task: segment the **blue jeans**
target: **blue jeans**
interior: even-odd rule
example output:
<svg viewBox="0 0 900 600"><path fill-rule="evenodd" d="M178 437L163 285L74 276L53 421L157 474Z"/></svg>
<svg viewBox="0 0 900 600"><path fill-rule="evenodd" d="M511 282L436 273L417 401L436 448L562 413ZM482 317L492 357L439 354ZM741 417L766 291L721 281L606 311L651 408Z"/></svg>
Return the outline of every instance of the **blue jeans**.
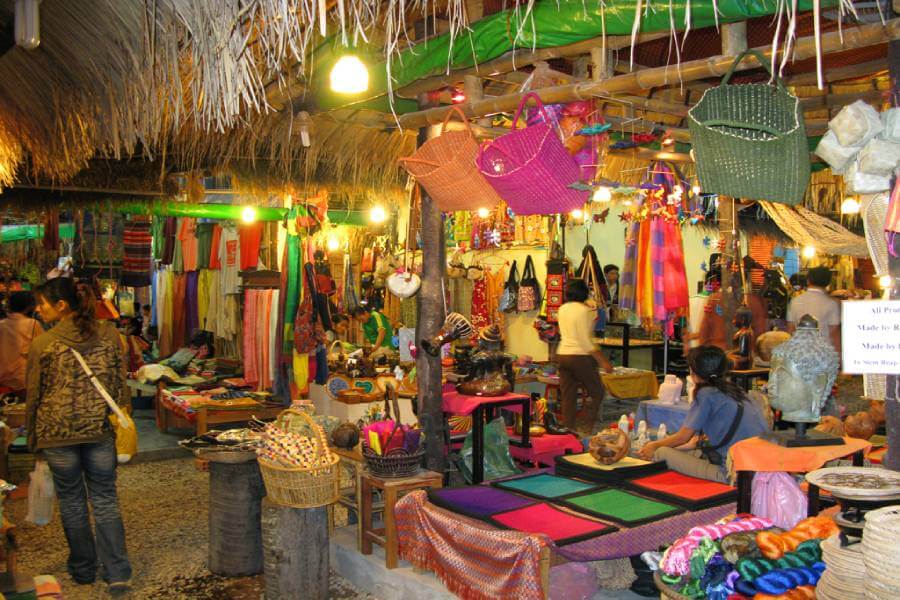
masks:
<svg viewBox="0 0 900 600"><path fill-rule="evenodd" d="M101 442L46 449L42 451L52 473L63 526L70 551L67 565L69 573L77 583L90 583L95 580L99 554L101 577L108 582L129 581L132 572L126 549L124 527L119 509L116 488L116 475L117 457L114 438L110 438ZM96 533L96 542L91 528L87 503L89 497L93 510Z"/></svg>

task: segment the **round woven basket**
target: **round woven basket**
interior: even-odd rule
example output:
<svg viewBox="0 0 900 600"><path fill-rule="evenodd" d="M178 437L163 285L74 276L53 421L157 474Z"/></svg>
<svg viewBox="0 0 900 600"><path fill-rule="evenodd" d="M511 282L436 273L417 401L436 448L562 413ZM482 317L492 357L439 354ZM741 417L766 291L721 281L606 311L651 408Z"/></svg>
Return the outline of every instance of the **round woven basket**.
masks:
<svg viewBox="0 0 900 600"><path fill-rule="evenodd" d="M314 434L316 454L313 467L286 467L269 461L260 457L258 460L263 480L269 500L279 505L297 508L312 508L336 503L339 496L339 456L330 452L323 429L317 425L306 412L294 409L288 409L280 414L276 422L281 428L292 427L294 423L304 422ZM328 456L326 464L319 464L319 457Z"/></svg>
<svg viewBox="0 0 900 600"><path fill-rule="evenodd" d="M863 534L862 550L866 568L866 598L900 598L900 580L896 577L900 569L900 506L890 506L865 513L866 521Z"/></svg>
<svg viewBox="0 0 900 600"><path fill-rule="evenodd" d="M387 455L378 455L365 442L362 447L363 456L371 473L381 478L399 478L412 476L419 472L425 452L424 444L416 453L410 454L400 448L389 451Z"/></svg>
<svg viewBox="0 0 900 600"><path fill-rule="evenodd" d="M865 597L866 569L863 557L861 544L857 543L846 547L841 546L839 535L833 535L822 542L821 546L823 560L827 567L816 587L817 598L825 600L857 600Z"/></svg>

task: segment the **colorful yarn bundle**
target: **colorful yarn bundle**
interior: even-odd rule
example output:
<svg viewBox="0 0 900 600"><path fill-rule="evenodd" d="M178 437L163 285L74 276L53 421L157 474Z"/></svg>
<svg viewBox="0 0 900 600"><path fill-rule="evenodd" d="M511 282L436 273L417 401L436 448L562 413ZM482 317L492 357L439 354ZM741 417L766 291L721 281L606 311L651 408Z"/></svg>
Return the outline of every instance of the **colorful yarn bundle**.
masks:
<svg viewBox="0 0 900 600"><path fill-rule="evenodd" d="M679 539L665 552L660 564L661 570L670 575L688 575L691 570L691 557L703 538L717 540L733 533L770 528L773 524L770 520L759 517L750 517L732 521L728 523L699 526L692 528L687 535Z"/></svg>
<svg viewBox="0 0 900 600"><path fill-rule="evenodd" d="M825 569L825 564L819 561L814 563L810 566L776 569L758 577L753 582L737 579L733 581L734 589L739 594L757 599L774 597L785 598L789 592L802 587L811 587L813 592L810 598L815 598L814 589ZM806 590L800 590L795 594L805 594ZM800 598L805 598L808 596L796 596Z"/></svg>
<svg viewBox="0 0 900 600"><path fill-rule="evenodd" d="M752 582L761 576L775 570L798 567L807 567L821 561L822 556L820 539L811 539L800 543L795 551L786 553L780 558L776 560L765 558L743 558L737 561L735 568L737 572L744 581Z"/></svg>
<svg viewBox="0 0 900 600"><path fill-rule="evenodd" d="M773 560L781 558L786 552L793 551L803 542L810 539L819 539L826 538L838 532L838 528L832 519L825 517L810 517L800 522L791 530L782 534L764 531L757 534L756 542L763 556Z"/></svg>

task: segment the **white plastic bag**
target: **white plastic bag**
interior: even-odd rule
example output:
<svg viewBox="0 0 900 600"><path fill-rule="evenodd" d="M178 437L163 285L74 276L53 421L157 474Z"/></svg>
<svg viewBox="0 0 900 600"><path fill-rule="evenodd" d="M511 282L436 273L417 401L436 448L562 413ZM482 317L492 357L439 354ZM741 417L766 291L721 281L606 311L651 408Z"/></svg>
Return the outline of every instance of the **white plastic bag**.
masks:
<svg viewBox="0 0 900 600"><path fill-rule="evenodd" d="M854 161L843 176L847 192L854 194L872 194L890 190L890 177L887 177L860 172L858 161Z"/></svg>
<svg viewBox="0 0 900 600"><path fill-rule="evenodd" d="M807 516L807 499L794 479L786 472L757 472L754 478L752 488L751 511L753 515L770 519L776 526L788 530L792 529L796 524Z"/></svg>
<svg viewBox="0 0 900 600"><path fill-rule="evenodd" d="M27 521L39 526L47 525L53 517L55 493L52 476L49 466L45 461L37 460L34 469L30 475L30 482L28 492L28 506L26 518Z"/></svg>
<svg viewBox="0 0 900 600"><path fill-rule="evenodd" d="M821 139L814 152L825 161L831 167L834 174L841 174L845 173L847 168L852 164L856 156L861 150L862 146L842 146L834 132L828 130Z"/></svg>
<svg viewBox="0 0 900 600"><path fill-rule="evenodd" d="M844 107L829 123L829 129L835 133L840 144L844 146L861 146L880 133L884 128L879 114L873 107L861 100L857 101Z"/></svg>
<svg viewBox="0 0 900 600"><path fill-rule="evenodd" d="M881 112L881 118L884 128L880 135L881 138L895 143L900 143L900 108L891 108Z"/></svg>
<svg viewBox="0 0 900 600"><path fill-rule="evenodd" d="M900 144L876 138L869 141L860 153L858 157L859 165L859 171L867 174L890 177L900 161Z"/></svg>

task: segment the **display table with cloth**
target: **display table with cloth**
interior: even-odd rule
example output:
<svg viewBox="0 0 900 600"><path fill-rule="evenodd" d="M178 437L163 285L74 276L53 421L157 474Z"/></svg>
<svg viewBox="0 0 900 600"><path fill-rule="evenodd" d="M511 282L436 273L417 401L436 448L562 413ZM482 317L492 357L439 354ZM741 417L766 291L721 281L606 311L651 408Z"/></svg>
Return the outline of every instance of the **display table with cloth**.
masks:
<svg viewBox="0 0 900 600"><path fill-rule="evenodd" d="M559 435L545 434L541 436L529 438L530 447L523 447L516 445L510 446L510 453L515 459L537 465L553 466L555 457L563 455L567 452L580 452L584 449L581 441L574 436L567 434ZM510 435L511 441L517 441L518 436Z"/></svg>
<svg viewBox="0 0 900 600"><path fill-rule="evenodd" d="M176 394L166 389L163 384L159 384L156 401L156 421L159 431L165 433L171 427L192 430L201 435L207 432L210 425L247 422L254 418L262 420L274 419L286 408L281 405L265 405L251 398L236 398L219 401L198 398Z"/></svg>
<svg viewBox="0 0 900 600"><path fill-rule="evenodd" d="M484 479L484 432L485 418L489 421L493 419L495 410L505 409L522 414L522 422L523 434L520 439L510 440L510 444L523 448L531 448L529 433L531 413L531 399L528 395L509 393L499 396L470 396L459 393L453 385L446 385L443 389L442 400L443 412L445 417L453 415L472 415L472 471L473 483L481 483Z"/></svg>
<svg viewBox="0 0 900 600"><path fill-rule="evenodd" d="M642 401L639 403L635 418L636 424L643 420L647 422L648 429L657 429L661 424L665 424L668 432L673 433L679 430L682 426L689 410L690 404L686 402L681 402L674 404L662 402L658 399Z"/></svg>
<svg viewBox="0 0 900 600"><path fill-rule="evenodd" d="M417 491L409 494L397 503L395 509L400 557L421 568L434 571L451 591L463 597L476 599L513 598L520 600L549 598L549 565L570 561L582 562L623 558L654 550L686 534L692 527L710 524L736 511L733 503L693 512L687 512L635 527L620 527L617 531L558 547L545 535L499 529L486 522L443 509L430 502L425 492Z"/></svg>
<svg viewBox="0 0 900 600"><path fill-rule="evenodd" d="M826 462L852 456L854 466L862 466L865 452L873 445L868 441L844 436L844 444L828 446L786 447L764 440L758 437L754 437L737 442L731 448L729 454L732 470L736 473L738 493L738 512L750 512L753 478L756 472L777 472L806 473L821 468ZM819 493L818 487L810 484L808 494L808 516L818 515L819 505L818 501Z"/></svg>
<svg viewBox="0 0 900 600"><path fill-rule="evenodd" d="M626 372L600 373L602 382L607 392L611 397L625 400L629 399L652 398L657 395L659 385L656 375L651 371L634 369L630 369ZM545 392L548 402L557 401L559 392L559 377L555 375L540 375L536 377L536 381L545 385Z"/></svg>

